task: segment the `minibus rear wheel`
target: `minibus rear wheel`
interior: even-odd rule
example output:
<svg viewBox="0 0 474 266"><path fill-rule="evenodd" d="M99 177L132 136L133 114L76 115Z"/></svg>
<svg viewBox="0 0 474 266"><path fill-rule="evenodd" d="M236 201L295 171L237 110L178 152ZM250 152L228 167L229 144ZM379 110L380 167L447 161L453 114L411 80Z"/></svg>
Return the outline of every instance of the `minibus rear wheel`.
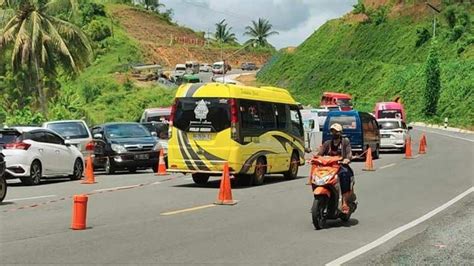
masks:
<svg viewBox="0 0 474 266"><path fill-rule="evenodd" d="M202 185L207 183L209 179L210 175L208 174L198 173L194 173L196 174L192 174L193 181L197 184Z"/></svg>

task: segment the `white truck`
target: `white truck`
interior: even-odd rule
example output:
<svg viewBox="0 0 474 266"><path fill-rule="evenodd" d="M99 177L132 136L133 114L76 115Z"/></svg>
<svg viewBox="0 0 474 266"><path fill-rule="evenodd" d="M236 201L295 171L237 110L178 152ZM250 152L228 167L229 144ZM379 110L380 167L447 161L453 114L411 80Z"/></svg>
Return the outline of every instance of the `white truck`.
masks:
<svg viewBox="0 0 474 266"><path fill-rule="evenodd" d="M317 109L304 109L300 110L302 117L304 127L305 139L305 148L309 149L312 151L316 151L319 147L321 145L322 137L320 130L318 111Z"/></svg>

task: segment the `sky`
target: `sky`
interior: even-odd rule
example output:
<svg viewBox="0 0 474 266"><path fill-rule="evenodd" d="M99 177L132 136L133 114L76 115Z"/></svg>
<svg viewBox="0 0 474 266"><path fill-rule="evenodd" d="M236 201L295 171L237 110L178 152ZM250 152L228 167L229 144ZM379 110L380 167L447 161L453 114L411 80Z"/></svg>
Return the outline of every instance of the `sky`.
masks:
<svg viewBox="0 0 474 266"><path fill-rule="evenodd" d="M196 31L210 31L212 35L215 30L215 24L225 19L236 35L239 42L243 43L248 37L243 36L246 26L251 25L251 20L257 20L261 17L269 20L273 27L273 29L280 33L269 38L270 43L278 49L290 46L297 46L301 43L323 24L328 20L340 17L350 11L357 0L161 0L161 3L174 10L174 19L178 24L191 28Z"/></svg>

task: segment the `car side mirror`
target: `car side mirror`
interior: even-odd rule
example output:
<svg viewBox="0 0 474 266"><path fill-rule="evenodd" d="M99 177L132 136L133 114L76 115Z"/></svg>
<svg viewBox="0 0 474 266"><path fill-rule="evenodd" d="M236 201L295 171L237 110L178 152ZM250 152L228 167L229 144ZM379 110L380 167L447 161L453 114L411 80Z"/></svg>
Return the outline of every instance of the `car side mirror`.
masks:
<svg viewBox="0 0 474 266"><path fill-rule="evenodd" d="M156 132L151 132L151 134L153 137L157 137L158 136Z"/></svg>
<svg viewBox="0 0 474 266"><path fill-rule="evenodd" d="M93 138L96 139L102 139L103 137L103 135L99 133L95 133L97 134L94 134Z"/></svg>
<svg viewBox="0 0 474 266"><path fill-rule="evenodd" d="M72 144L70 140L68 139L67 138L64 142L64 145L68 147L70 147Z"/></svg>
<svg viewBox="0 0 474 266"><path fill-rule="evenodd" d="M414 128L412 126L408 126L408 130L412 130Z"/></svg>

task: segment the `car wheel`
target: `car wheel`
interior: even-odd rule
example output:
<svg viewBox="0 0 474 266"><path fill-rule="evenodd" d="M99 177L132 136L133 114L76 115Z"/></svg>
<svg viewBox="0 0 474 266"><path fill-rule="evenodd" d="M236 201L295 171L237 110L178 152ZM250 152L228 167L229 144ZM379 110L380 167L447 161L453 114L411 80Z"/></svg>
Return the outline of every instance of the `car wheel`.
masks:
<svg viewBox="0 0 474 266"><path fill-rule="evenodd" d="M105 167L105 171L107 175L109 175L114 174L116 170L114 165L113 164L113 163L109 157L108 156L106 162Z"/></svg>
<svg viewBox="0 0 474 266"><path fill-rule="evenodd" d="M74 164L73 169L73 173L70 177L71 180L80 180L82 177L84 169L83 167L83 163L81 159L77 158Z"/></svg>
<svg viewBox="0 0 474 266"><path fill-rule="evenodd" d="M23 184L28 185L39 185L41 180L42 174L42 169L40 161L34 160L30 167L30 175L29 177L21 178L20 179Z"/></svg>
<svg viewBox="0 0 474 266"><path fill-rule="evenodd" d="M0 204L3 201L6 195L7 191L7 184L5 178L1 177L0 178Z"/></svg>
<svg viewBox="0 0 474 266"><path fill-rule="evenodd" d="M192 178L195 183L201 185L206 184L208 181L210 177L208 174L196 173L197 174L192 174Z"/></svg>
<svg viewBox="0 0 474 266"><path fill-rule="evenodd" d="M286 179L292 180L297 178L298 171L300 162L300 159L298 153L295 151L294 151L291 156L289 169L284 175Z"/></svg>
<svg viewBox="0 0 474 266"><path fill-rule="evenodd" d="M263 157L259 157L257 160L255 168L255 171L252 178L252 183L257 186L261 185L264 183L265 175L267 170L266 159Z"/></svg>

